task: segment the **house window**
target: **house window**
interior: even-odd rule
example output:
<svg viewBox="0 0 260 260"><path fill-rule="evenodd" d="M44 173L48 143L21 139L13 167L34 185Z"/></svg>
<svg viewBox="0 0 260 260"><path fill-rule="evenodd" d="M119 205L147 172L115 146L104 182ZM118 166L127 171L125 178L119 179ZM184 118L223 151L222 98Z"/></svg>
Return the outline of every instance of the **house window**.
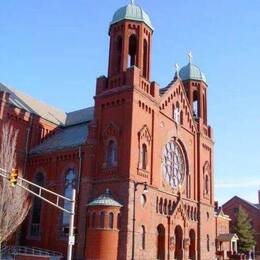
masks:
<svg viewBox="0 0 260 260"><path fill-rule="evenodd" d="M76 186L76 174L74 169L70 169L66 172L65 177L65 183L64 196L68 198L72 198L72 193ZM62 223L63 227L66 226L66 227L69 226L70 220L70 215L64 211L62 219ZM64 202L64 208L67 210L71 210L71 202L70 202L66 200Z"/></svg>
<svg viewBox="0 0 260 260"><path fill-rule="evenodd" d="M107 152L107 167L112 167L116 165L117 161L117 146L114 140L110 140L108 143Z"/></svg>
<svg viewBox="0 0 260 260"><path fill-rule="evenodd" d="M41 217L42 205L42 201L40 198L36 197L34 197L32 211L31 219L30 232L30 236L35 237L39 237L40 235L40 225ZM44 186L44 177L42 173L37 173L35 177L35 183L40 186Z"/></svg>

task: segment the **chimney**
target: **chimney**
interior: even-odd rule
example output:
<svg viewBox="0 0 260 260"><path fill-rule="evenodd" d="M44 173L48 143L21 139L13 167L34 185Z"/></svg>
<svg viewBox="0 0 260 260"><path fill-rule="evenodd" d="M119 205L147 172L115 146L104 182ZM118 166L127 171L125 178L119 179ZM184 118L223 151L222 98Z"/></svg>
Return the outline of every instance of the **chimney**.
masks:
<svg viewBox="0 0 260 260"><path fill-rule="evenodd" d="M258 190L258 203L260 206L260 190Z"/></svg>

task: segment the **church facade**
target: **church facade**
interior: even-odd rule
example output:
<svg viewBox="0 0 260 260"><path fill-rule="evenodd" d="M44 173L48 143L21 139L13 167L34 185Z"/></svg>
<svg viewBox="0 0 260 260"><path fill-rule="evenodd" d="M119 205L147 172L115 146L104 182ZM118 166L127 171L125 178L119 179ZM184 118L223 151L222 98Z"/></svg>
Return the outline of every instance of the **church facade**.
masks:
<svg viewBox="0 0 260 260"><path fill-rule="evenodd" d="M75 259L192 259L211 260L216 258L216 217L214 209L214 150L213 131L208 123L207 104L208 84L204 75L191 59L187 65L177 71L169 85L161 89L150 77L153 27L149 17L142 8L132 3L116 11L109 26L110 41L108 75L99 77L97 81L94 107L68 113L63 112L40 102L14 89L1 85L1 122L10 121L19 131L19 138L17 148L17 163L19 170L27 178L42 186L69 197L75 187L77 191L76 222L76 241L73 254ZM35 198L29 215L17 236L21 245L45 248L66 254L68 236L65 231L69 224L69 216Z"/></svg>

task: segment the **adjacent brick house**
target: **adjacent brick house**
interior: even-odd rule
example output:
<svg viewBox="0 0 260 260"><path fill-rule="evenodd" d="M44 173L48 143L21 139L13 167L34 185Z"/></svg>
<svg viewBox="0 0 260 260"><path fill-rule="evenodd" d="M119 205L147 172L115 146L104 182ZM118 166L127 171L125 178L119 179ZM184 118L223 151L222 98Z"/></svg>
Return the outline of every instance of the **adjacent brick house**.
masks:
<svg viewBox="0 0 260 260"><path fill-rule="evenodd" d="M239 207L241 207L246 211L248 215L251 220L251 224L255 233L255 239L257 243L255 248L257 256L258 255L260 255L260 191L258 191L258 194L259 202L256 204L251 203L237 196L235 196L225 203L222 207L224 212L230 216L231 220L231 224L233 224L236 218L236 215L238 211Z"/></svg>
<svg viewBox="0 0 260 260"><path fill-rule="evenodd" d="M110 42L108 76L102 76L97 79L95 101L94 107L69 113L65 113L38 101L14 89L1 85L1 104L0 111L1 123L8 120L19 129L18 164L19 171L23 171L26 177L42 186L70 197L72 188L77 188L76 228L77 229L74 259L193 259L210 260L215 259L218 221L222 217L214 213L214 152L213 129L208 125L207 104L208 85L204 73L191 61L173 76L173 80L166 87L162 88L150 79L152 35L154 30L150 18L139 6L132 3L117 10L109 27ZM64 232L69 223L68 216L34 198L32 209L23 227L19 240L22 245L46 248L66 254L67 236Z"/></svg>

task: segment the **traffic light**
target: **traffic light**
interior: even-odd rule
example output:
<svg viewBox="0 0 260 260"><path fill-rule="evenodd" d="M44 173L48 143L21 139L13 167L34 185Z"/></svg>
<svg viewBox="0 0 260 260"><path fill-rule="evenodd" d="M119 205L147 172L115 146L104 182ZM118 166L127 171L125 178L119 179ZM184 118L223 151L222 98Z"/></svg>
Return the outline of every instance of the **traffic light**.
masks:
<svg viewBox="0 0 260 260"><path fill-rule="evenodd" d="M11 171L9 180L11 184L12 187L15 187L17 183L18 173L18 169L12 169L12 171Z"/></svg>

